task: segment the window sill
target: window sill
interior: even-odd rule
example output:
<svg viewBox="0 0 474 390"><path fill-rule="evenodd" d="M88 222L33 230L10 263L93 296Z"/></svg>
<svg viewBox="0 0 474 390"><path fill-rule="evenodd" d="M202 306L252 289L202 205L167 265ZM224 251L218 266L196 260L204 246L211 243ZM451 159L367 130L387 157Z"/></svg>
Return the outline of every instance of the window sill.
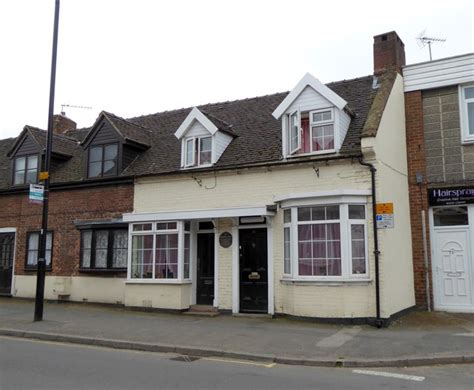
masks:
<svg viewBox="0 0 474 390"><path fill-rule="evenodd" d="M464 138L461 143L463 144L461 145L473 145L474 143L474 138Z"/></svg>
<svg viewBox="0 0 474 390"><path fill-rule="evenodd" d="M127 284L150 284L157 285L155 284L179 285L183 285L192 284L192 281L187 279L185 280L176 280L168 279L170 280L162 279L128 279L124 282Z"/></svg>
<svg viewBox="0 0 474 390"><path fill-rule="evenodd" d="M24 267L23 271L24 270L26 272L37 272L37 267ZM44 270L47 272L51 272L52 271L52 267L48 267Z"/></svg>
<svg viewBox="0 0 474 390"><path fill-rule="evenodd" d="M100 269L94 268L96 269L85 268L81 268L80 267L79 272L84 273L105 273L110 274L123 273L127 272L127 268L106 269Z"/></svg>
<svg viewBox="0 0 474 390"><path fill-rule="evenodd" d="M288 285L307 285L330 286L355 285L367 285L372 283L372 279L364 278L356 279L358 278L347 279L349 278L339 279L331 279L327 280L321 279L311 279L289 278L284 277L279 281L283 284Z"/></svg>
<svg viewBox="0 0 474 390"><path fill-rule="evenodd" d="M295 154L290 154L285 157L290 159L292 159L291 158L306 157L321 155L330 154L334 154L338 151L335 149L327 149L329 150L324 150L316 152L303 153Z"/></svg>

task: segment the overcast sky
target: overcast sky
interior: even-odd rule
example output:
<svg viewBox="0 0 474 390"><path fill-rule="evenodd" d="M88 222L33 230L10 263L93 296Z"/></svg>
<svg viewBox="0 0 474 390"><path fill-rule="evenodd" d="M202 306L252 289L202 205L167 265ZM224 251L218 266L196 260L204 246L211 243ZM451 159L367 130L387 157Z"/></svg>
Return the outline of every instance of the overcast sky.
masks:
<svg viewBox="0 0 474 390"><path fill-rule="evenodd" d="M422 30L435 37L445 37L448 41L433 45L434 59L473 52L473 0L427 1L416 0L391 2L381 1L298 1L228 0L224 1L82 0L61 0L55 112L59 114L62 104L93 107L91 109L65 108L67 116L76 121L79 127L90 126L102 109L123 117L130 117L207 103L264 95L291 89L307 71L325 83L372 74L372 36L395 29L405 44L407 64L429 60L428 49L420 49L415 39ZM0 5L0 138L16 136L26 124L47 128L54 0L1 0Z"/></svg>

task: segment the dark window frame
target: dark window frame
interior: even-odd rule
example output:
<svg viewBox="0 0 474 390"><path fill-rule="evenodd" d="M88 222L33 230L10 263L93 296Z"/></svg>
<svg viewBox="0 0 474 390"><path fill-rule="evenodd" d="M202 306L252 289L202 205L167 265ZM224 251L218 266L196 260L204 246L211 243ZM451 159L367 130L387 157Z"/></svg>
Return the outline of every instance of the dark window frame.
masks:
<svg viewBox="0 0 474 390"><path fill-rule="evenodd" d="M87 178L90 179L104 178L118 176L120 169L119 165L121 160L121 142L112 142L101 144L90 144L87 149L87 164L86 168ZM114 172L106 175L104 175L104 162L113 160L104 160L105 152L105 148L112 145L116 145L117 147L116 162ZM101 170L99 175L95 176L90 176L90 166L92 162L90 160L91 152L92 148L95 148L99 146L102 150L102 159L100 160L101 166ZM98 160L94 162L99 162Z"/></svg>
<svg viewBox="0 0 474 390"><path fill-rule="evenodd" d="M28 263L29 245L30 236L34 234L38 234L38 241L39 239L40 241L41 231L39 230L33 230L27 232L26 237L25 263L25 270L37 270L37 263L34 265L29 265ZM47 233L51 233L51 260L49 265L46 265L46 269L47 271L51 271L53 267L54 243L54 231L52 230L48 230ZM39 256L39 241L38 242L38 254ZM38 256L37 258L38 261Z"/></svg>
<svg viewBox="0 0 474 390"><path fill-rule="evenodd" d="M12 186L18 187L19 186L23 186L31 184L37 184L39 181L39 174L41 167L42 162L41 155L37 153L30 153L32 154L15 155L12 160L12 171L11 180ZM28 159L31 157L37 157L36 177L34 183L27 183L26 181L28 169L27 170L28 164ZM20 158L25 158L25 167L23 177L22 183L15 183L16 165L16 161Z"/></svg>
<svg viewBox="0 0 474 390"><path fill-rule="evenodd" d="M127 241L128 239L128 228L124 227L96 227L92 228L80 229L80 260L79 258L80 271L89 272L100 271L111 272L123 272L127 270L127 265L124 267L114 267L113 264L114 236L114 232L119 230L127 233ZM107 256L107 267L95 267L96 245L96 233L99 231L108 231ZM86 232L91 232L92 234L91 238L90 259L90 263L89 267L83 267L84 232ZM129 243L127 243L127 252ZM127 263L128 261L128 254L127 256Z"/></svg>

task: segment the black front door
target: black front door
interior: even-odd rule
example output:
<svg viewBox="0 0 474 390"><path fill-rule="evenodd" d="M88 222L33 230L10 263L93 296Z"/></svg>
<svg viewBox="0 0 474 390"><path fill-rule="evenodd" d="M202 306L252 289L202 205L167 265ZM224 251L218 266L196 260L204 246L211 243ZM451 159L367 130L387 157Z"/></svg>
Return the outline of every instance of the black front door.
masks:
<svg viewBox="0 0 474 390"><path fill-rule="evenodd" d="M214 297L214 233L199 233L197 236L197 291L196 298L197 304L208 305L212 305Z"/></svg>
<svg viewBox="0 0 474 390"><path fill-rule="evenodd" d="M268 300L267 249L267 228L257 228L255 229L240 229L239 234L240 277L240 312L268 312Z"/></svg>
<svg viewBox="0 0 474 390"><path fill-rule="evenodd" d="M11 294L11 289L13 270L14 244L15 237L15 233L0 233L0 294Z"/></svg>

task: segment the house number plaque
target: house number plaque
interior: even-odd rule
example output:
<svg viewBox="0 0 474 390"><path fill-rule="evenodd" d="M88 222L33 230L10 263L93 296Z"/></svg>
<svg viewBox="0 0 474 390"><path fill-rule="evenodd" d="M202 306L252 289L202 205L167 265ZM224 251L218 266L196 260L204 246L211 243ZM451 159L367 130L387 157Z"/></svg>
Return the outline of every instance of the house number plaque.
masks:
<svg viewBox="0 0 474 390"><path fill-rule="evenodd" d="M224 232L220 234L219 238L219 242L222 248L229 248L232 244L232 237L231 233L227 232Z"/></svg>

